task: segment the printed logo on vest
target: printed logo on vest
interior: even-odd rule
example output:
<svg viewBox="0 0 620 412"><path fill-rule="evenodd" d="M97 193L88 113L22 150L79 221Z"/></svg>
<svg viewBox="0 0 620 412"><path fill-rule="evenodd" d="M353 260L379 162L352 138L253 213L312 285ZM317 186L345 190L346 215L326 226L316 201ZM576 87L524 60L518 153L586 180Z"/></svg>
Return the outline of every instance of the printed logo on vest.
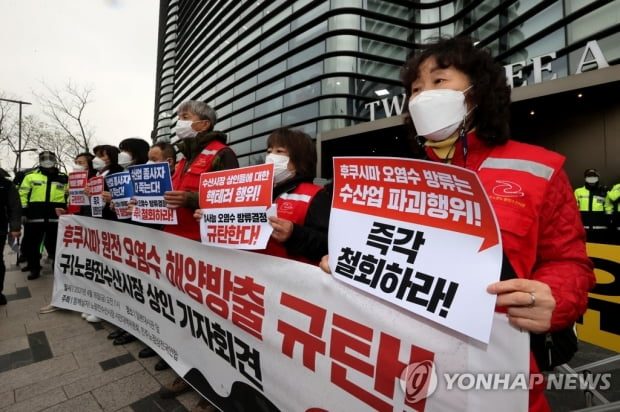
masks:
<svg viewBox="0 0 620 412"><path fill-rule="evenodd" d="M493 187L492 191L494 195L502 197L524 197L525 195L520 185L514 182L509 181L505 180L497 180L497 185Z"/></svg>

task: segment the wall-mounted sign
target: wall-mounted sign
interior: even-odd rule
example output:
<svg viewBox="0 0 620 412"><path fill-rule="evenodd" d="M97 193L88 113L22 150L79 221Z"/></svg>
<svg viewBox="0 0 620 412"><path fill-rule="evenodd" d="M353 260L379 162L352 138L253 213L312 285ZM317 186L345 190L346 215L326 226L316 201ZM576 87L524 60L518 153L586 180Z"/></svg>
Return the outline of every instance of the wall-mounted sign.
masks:
<svg viewBox="0 0 620 412"><path fill-rule="evenodd" d="M534 84L543 82L543 72L548 72L547 80L552 80L557 78L557 73L554 73L552 65L554 59L556 59L556 51L543 55L530 58L532 59L519 61L504 66L508 83L511 88L515 88L515 79L520 81L518 87L522 87L528 84L523 71L531 62ZM578 64L574 74L579 74L585 71L589 71L609 67L609 64L604 56L598 43L595 39L587 43L582 53ZM370 121L376 120L376 107L383 108L386 117L390 117L402 114L406 107L406 92L402 94L384 98L379 100L371 101L363 106L370 111Z"/></svg>

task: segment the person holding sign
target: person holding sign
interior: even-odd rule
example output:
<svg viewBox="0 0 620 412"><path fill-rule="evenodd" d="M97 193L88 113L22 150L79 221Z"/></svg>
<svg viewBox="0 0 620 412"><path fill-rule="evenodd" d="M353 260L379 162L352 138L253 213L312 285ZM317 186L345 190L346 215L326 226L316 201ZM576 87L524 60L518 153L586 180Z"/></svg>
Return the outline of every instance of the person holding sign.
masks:
<svg viewBox="0 0 620 412"><path fill-rule="evenodd" d="M510 92L503 67L487 52L474 46L470 40L463 38L449 38L426 45L421 52L407 61L402 70L403 83L408 93L411 121L427 158L439 162L446 162L476 171L490 199L499 223L504 253L518 278L502 281L489 285L487 292L497 295L496 307L506 311L510 322L513 326L536 333L558 330L573 324L586 310L589 290L595 285L592 263L585 252L585 235L567 175L563 169L564 157L542 148L510 140L509 118ZM549 411L541 383L530 391L530 411ZM539 372L536 363L531 356L531 372Z"/></svg>
<svg viewBox="0 0 620 412"><path fill-rule="evenodd" d="M588 292L595 284L592 263L587 256L585 248L585 234L567 175L563 169L564 157L543 148L510 140L509 116L510 94L503 67L486 51L479 49L467 38L443 38L426 45L404 64L401 74L408 96L409 115L406 121L419 144L420 155L428 160L447 163L474 171L480 180L494 210L499 226L506 268L512 267L517 278L496 282L488 285L487 292L496 295L496 310L507 314L509 323L515 327L536 334L560 330L573 324L587 309ZM550 411L543 393L544 382L530 382L529 411ZM540 369L530 351L530 374L538 374ZM330 272L327 255L320 264L324 271ZM451 258L449 249L437 259Z"/></svg>
<svg viewBox="0 0 620 412"><path fill-rule="evenodd" d="M298 130L281 128L272 132L267 140L267 154L265 162L274 164L274 180L273 199L277 206L277 216L269 216L269 223L274 228L264 253L274 256L285 257L309 263L318 263L323 255L327 254L327 233L329 222L331 198L329 193L320 186L312 183L316 175L317 158L315 144L308 135Z"/></svg>
<svg viewBox="0 0 620 412"><path fill-rule="evenodd" d="M119 149L117 147L110 145L99 145L93 149L95 156L93 159L93 167L96 171L95 177L105 177L105 176L123 171L123 167L118 164ZM104 187L102 197L104 204L101 217L108 220L117 220L115 212L110 208L111 196L108 188L104 180ZM90 206L83 207L90 210L82 210L82 215L91 216L90 209ZM87 188L87 193L90 197L90 193Z"/></svg>
<svg viewBox="0 0 620 412"><path fill-rule="evenodd" d="M174 131L177 137L182 140L181 149L183 156L176 165L172 179L172 191L165 192L164 199L169 209L176 209L178 225L166 225L163 231L200 242L201 238L199 223L193 218L194 210L199 207L198 195L200 175L206 172L238 168L239 166L236 155L232 149L226 145L227 136L223 133L213 130L217 120L217 114L210 106L203 102L194 100L182 102L177 110L178 120ZM192 389L181 377L177 377L173 382L163 387L160 394L163 398L172 397ZM211 408L210 404L202 397L195 410Z"/></svg>
<svg viewBox="0 0 620 412"><path fill-rule="evenodd" d="M176 136L182 140L181 152L184 156L177 164L172 179L173 190L165 193L164 198L168 208L177 210L178 225L167 225L164 230L165 232L185 237L197 241L201 240L199 224L193 217L194 211L199 207L198 196L198 187L201 174L206 172L230 169L239 167L237 158L233 150L226 145L227 136L223 133L213 130L217 119L216 113L209 105L200 101L190 100L181 104L177 110L178 120L175 129Z"/></svg>
<svg viewBox="0 0 620 412"><path fill-rule="evenodd" d="M273 131L268 138L265 164L273 164L273 182L269 181L269 185L273 184L272 198L267 200L275 205L276 214L267 217L271 230L268 238L264 237L258 243L261 247L247 247L247 249L261 253L295 260L316 265L327 252L327 233L329 224L331 201L330 194L321 186L312 183L316 174L317 155L314 143L308 135L298 130L281 128ZM204 216L204 209L195 209L194 218L199 222ZM235 245L241 244L240 248L244 248L242 243L235 239ZM202 194L203 199L209 195ZM247 168L241 168L240 172Z"/></svg>

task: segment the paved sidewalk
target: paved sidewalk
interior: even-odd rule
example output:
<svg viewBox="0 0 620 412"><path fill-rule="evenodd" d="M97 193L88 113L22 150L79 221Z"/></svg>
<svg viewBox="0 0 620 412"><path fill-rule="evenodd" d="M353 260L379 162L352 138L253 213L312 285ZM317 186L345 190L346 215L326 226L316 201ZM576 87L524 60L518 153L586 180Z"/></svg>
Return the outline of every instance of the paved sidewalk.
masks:
<svg viewBox="0 0 620 412"><path fill-rule="evenodd" d="M137 353L146 346L139 341L116 347L106 336L117 328L106 322L95 324L87 323L78 312L62 310L46 314L39 314L39 309L50 302L53 282L52 270L48 263L44 264L41 278L27 281L26 276L15 264L16 256L5 247L5 260L7 267L4 292L9 304L0 308L0 411L157 411L188 411L199 401L199 396L193 391L168 400L161 400L157 393L161 385L171 382L176 376L172 370L155 371L154 366L160 358L156 357L141 359Z"/></svg>
<svg viewBox="0 0 620 412"><path fill-rule="evenodd" d="M200 400L196 393L190 392L168 400L159 399L158 392L160 386L172 381L176 376L172 370L155 371L154 366L160 357L138 358L138 352L146 346L138 341L116 347L106 336L117 328L106 322L95 324L87 323L78 312L62 310L47 314L39 314L39 309L50 302L53 280L50 264L46 263L39 279L29 281L15 264L16 255L5 248L7 271L4 289L9 304L0 308L0 411L78 411L82 412L99 411L147 412L158 411L188 411ZM586 394L579 390L554 390L547 395L554 412L572 411L586 407ZM578 353L570 365L575 367L604 359L616 353L582 342ZM610 370L613 376L611 388L603 393L609 401L620 401L620 361Z"/></svg>

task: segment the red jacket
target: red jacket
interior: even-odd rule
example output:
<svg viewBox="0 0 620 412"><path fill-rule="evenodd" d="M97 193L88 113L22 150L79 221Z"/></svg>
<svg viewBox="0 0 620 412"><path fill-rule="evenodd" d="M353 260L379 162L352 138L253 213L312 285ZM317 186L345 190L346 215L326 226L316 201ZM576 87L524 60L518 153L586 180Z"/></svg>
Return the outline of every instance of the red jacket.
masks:
<svg viewBox="0 0 620 412"><path fill-rule="evenodd" d="M175 172L172 177L172 186L174 191L183 191L198 192L201 173L212 171L212 163L218 153L228 147L223 143L218 140L212 140L205 146L189 167L185 171L187 159L183 158L177 164L175 168ZM201 241L199 222L193 216L194 210L184 207L176 208L177 212L177 225L165 225L164 232L174 234L193 240Z"/></svg>
<svg viewBox="0 0 620 412"><path fill-rule="evenodd" d="M538 280L549 285L557 303L551 319L551 330L557 330L574 323L587 308L587 293L595 284L592 264L585 251L585 234L574 199L573 191L567 176L563 169L564 157L541 147L510 141L503 146L490 147L478 139L474 131L467 135L468 151L466 158L463 153L462 142L458 140L452 164L465 167L477 173L489 197L496 214L500 228L504 252L519 277ZM550 410L543 393L544 385L540 385L530 391L530 411L542 412ZM538 368L531 354L530 363L531 373L538 373ZM430 160L440 161L431 148L426 148Z"/></svg>

